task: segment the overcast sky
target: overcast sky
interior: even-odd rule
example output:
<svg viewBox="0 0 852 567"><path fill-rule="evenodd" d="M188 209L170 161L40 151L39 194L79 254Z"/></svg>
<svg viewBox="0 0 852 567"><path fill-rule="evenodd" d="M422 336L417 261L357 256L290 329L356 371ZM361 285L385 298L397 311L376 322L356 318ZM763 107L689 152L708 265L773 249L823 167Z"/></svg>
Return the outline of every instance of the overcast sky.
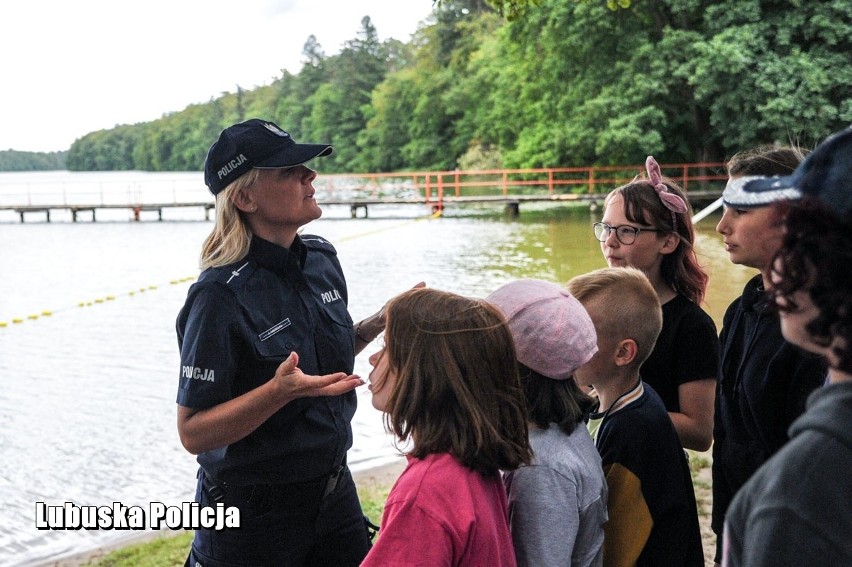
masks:
<svg viewBox="0 0 852 567"><path fill-rule="evenodd" d="M314 34L328 56L337 53L344 42L356 37L362 17L369 15L381 39L392 37L405 42L432 11L431 0L8 0L0 16L0 52L4 60L0 72L0 150L51 151L67 150L73 141L91 131L153 120L168 112L180 111L189 104L205 102L227 91L270 84L285 68L295 74L301 68L302 48L308 36Z"/></svg>

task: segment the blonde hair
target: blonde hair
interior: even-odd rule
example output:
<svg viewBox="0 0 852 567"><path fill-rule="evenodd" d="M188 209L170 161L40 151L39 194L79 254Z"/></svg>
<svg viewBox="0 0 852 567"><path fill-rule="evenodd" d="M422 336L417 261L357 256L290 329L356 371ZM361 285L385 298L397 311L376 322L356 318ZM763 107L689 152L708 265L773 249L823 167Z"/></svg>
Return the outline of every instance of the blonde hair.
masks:
<svg viewBox="0 0 852 567"><path fill-rule="evenodd" d="M572 278L566 285L568 291L584 304L600 296L606 299L599 303L601 320L594 321L598 334L605 334L614 340L631 339L637 343L637 354L631 365L637 369L647 359L654 347L662 326L662 313L660 301L653 287L645 274L636 268L605 268Z"/></svg>
<svg viewBox="0 0 852 567"><path fill-rule="evenodd" d="M200 261L200 266L202 270L213 267L220 267L238 261L247 255L251 241L252 234L240 211L234 204L233 199L239 191L252 186L258 179L260 175L260 170L253 168L232 182L216 196L214 228L203 243Z"/></svg>

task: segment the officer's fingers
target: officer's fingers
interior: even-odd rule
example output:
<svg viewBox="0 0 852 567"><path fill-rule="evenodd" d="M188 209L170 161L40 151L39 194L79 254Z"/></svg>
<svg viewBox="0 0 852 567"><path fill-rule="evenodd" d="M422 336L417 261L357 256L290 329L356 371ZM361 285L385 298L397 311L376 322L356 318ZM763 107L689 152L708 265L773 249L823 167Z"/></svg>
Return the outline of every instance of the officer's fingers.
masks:
<svg viewBox="0 0 852 567"><path fill-rule="evenodd" d="M364 383L362 379L355 375L348 375L343 372L319 376L315 375L306 375L298 370L290 374L285 382L285 386L291 394L297 397L336 395L347 392Z"/></svg>
<svg viewBox="0 0 852 567"><path fill-rule="evenodd" d="M297 352L291 352L287 359L282 362L276 370L274 378L280 391L289 397L302 397L308 395L300 392L313 388L308 377L297 366L299 358Z"/></svg>
<svg viewBox="0 0 852 567"><path fill-rule="evenodd" d="M335 382L324 387L317 391L315 395L332 396L344 394L364 384L364 380L357 376L353 375L351 376L347 376L343 379Z"/></svg>
<svg viewBox="0 0 852 567"><path fill-rule="evenodd" d="M357 375L349 375L344 372L339 372L337 373L319 376L305 376L305 378L309 379L312 389L321 390L331 387L335 387L339 384L351 381L357 381L363 384L363 380Z"/></svg>
<svg viewBox="0 0 852 567"><path fill-rule="evenodd" d="M298 354L293 350L288 357L280 364L275 374L281 375L285 375L290 373L296 370L298 363L299 359Z"/></svg>

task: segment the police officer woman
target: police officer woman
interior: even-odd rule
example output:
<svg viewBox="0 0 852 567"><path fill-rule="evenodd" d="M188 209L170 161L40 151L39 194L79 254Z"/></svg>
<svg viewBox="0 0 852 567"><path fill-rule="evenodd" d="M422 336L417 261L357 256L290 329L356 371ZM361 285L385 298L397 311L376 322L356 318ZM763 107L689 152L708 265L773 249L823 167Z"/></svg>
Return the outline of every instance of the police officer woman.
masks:
<svg viewBox="0 0 852 567"><path fill-rule="evenodd" d="M356 409L355 388L364 382L353 374L354 356L384 329L384 317L381 311L354 326L347 309L347 286L333 245L318 236L297 234L300 228L323 214L314 197L316 172L304 165L313 158L333 153L330 145L298 143L272 122L254 119L227 127L210 149L205 164L205 182L216 198L216 221L201 250L201 276L191 287L176 324L182 365L178 395L178 430L182 444L200 462L196 500L202 506L238 507L240 529L197 529L188 564L209 567L224 565L359 565L370 545L356 490L345 460L352 441L350 421Z"/></svg>

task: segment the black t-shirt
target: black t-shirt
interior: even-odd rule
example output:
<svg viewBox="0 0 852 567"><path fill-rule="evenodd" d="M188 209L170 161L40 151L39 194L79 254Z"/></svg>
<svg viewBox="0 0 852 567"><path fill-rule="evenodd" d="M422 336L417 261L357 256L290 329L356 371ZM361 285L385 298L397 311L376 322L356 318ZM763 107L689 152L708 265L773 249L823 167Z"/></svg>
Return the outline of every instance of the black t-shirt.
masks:
<svg viewBox="0 0 852 567"><path fill-rule="evenodd" d="M652 353L640 368L640 375L643 381L651 385L658 394L669 412L680 412L678 389L680 385L688 382L713 378L717 376L719 356L719 344L715 325L711 317L697 305L682 295L676 297L662 305L663 319L662 329Z"/></svg>
<svg viewBox="0 0 852 567"><path fill-rule="evenodd" d="M624 531L606 535L628 547L645 537L644 546L636 561L637 566L703 567L704 562L697 508L688 464L675 429L660 399L651 387L641 384L624 398L625 406L617 401L609 413L593 413L589 419L602 419L595 437L610 491L608 508L611 515L615 512L626 515L615 525Z"/></svg>

